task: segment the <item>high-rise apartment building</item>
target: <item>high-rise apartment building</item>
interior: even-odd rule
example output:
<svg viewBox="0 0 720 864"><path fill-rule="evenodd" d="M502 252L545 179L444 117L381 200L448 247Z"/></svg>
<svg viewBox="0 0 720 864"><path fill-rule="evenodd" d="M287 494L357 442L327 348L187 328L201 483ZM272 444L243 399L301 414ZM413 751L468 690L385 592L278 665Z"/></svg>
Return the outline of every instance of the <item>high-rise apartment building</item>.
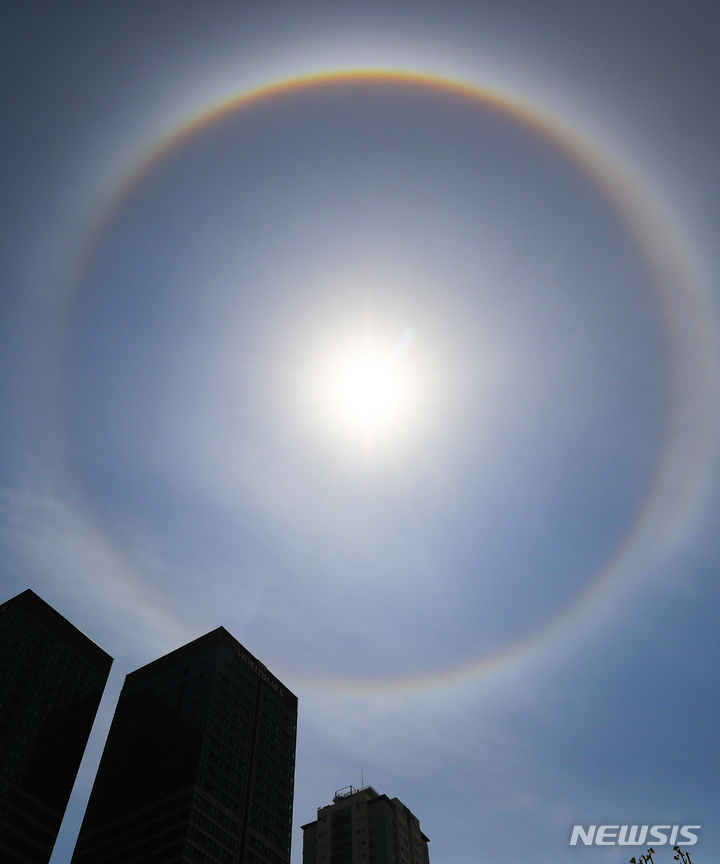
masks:
<svg viewBox="0 0 720 864"><path fill-rule="evenodd" d="M112 658L31 590L27 590L0 606L0 860L5 864L48 864L112 663Z"/></svg>
<svg viewBox="0 0 720 864"><path fill-rule="evenodd" d="M127 675L71 862L79 864L289 864L290 851L298 699L222 627Z"/></svg>
<svg viewBox="0 0 720 864"><path fill-rule="evenodd" d="M418 819L399 799L378 794L371 785L358 790L350 786L336 792L332 804L318 809L316 821L303 825L303 864L429 864L428 847L429 838L421 831Z"/></svg>

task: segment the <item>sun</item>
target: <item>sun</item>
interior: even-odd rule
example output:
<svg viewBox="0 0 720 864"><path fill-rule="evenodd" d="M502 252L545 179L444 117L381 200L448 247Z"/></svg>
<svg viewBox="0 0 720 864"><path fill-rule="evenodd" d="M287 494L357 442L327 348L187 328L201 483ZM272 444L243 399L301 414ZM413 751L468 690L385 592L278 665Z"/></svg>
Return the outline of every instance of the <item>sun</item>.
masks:
<svg viewBox="0 0 720 864"><path fill-rule="evenodd" d="M398 447L417 431L423 407L427 401L427 370L415 355L415 335L410 327L398 332L389 327L376 328L370 334L367 328L342 330L336 326L328 326L328 337L319 340L309 347L306 361L297 361L297 371L293 379L300 387L295 403L304 413L301 426L315 430L324 441L333 441L344 450L360 444L363 453L367 456L371 449L381 451Z"/></svg>
<svg viewBox="0 0 720 864"><path fill-rule="evenodd" d="M358 422L365 427L378 425L390 419L394 411L399 408L401 392L401 383L396 363L392 359L369 355L363 355L347 362L340 368L335 385L335 399L340 410L347 418Z"/></svg>

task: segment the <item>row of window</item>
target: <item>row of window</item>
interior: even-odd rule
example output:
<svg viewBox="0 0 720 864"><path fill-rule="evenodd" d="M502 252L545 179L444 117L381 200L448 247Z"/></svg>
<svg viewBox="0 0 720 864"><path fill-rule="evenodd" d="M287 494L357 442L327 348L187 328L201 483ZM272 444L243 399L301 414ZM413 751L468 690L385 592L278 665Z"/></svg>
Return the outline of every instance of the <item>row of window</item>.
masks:
<svg viewBox="0 0 720 864"><path fill-rule="evenodd" d="M264 801L261 807L256 796L251 796L250 812L261 821L265 826L269 827L281 836L285 835L290 836L290 830L292 822L290 814L283 811L271 804L274 813L268 812L267 805Z"/></svg>
<svg viewBox="0 0 720 864"><path fill-rule="evenodd" d="M42 689L53 685L62 686L72 685L93 691L103 684L103 679L86 667L79 672L71 670L65 663L54 662L54 658L47 658L31 653L28 660L19 660L20 656L25 657L28 653L23 647L10 651L0 647L0 681L10 685L18 682L24 687L31 686L36 689Z"/></svg>
<svg viewBox="0 0 720 864"><path fill-rule="evenodd" d="M293 794L293 786L280 777L269 767L256 760L254 768L254 779L261 783L261 788L267 792L271 789L275 789L279 796L292 804Z"/></svg>
<svg viewBox="0 0 720 864"><path fill-rule="evenodd" d="M294 732L296 729L296 711L294 716L290 714L288 707L284 704L280 706L272 699L265 695L262 695L262 704L265 709L272 714L275 719L284 727Z"/></svg>
<svg viewBox="0 0 720 864"><path fill-rule="evenodd" d="M295 741L296 735L296 723L294 718L285 714L266 697L262 696L262 700L263 708L261 708L260 715L266 725L274 730L282 737L289 741Z"/></svg>
<svg viewBox="0 0 720 864"><path fill-rule="evenodd" d="M270 818L262 818L265 814L260 810L261 820L251 814L248 819L248 824L253 828L273 842L275 846L289 853L290 849L290 839L291 833L289 828L280 825L277 821Z"/></svg>
<svg viewBox="0 0 720 864"><path fill-rule="evenodd" d="M230 795L236 800L243 800L245 783L243 782L243 778L237 778L242 782L240 787L229 780L226 776L213 768L206 763L200 763L200 770L198 780L203 776Z"/></svg>
<svg viewBox="0 0 720 864"><path fill-rule="evenodd" d="M283 756L268 745L266 750L264 743L259 737L256 744L256 766L261 765L265 765L280 777L286 780L289 784L293 783L294 777L292 770L288 770L283 766L289 764L292 768L294 764L294 759L286 760L284 765L277 761L268 750L275 754Z"/></svg>
<svg viewBox="0 0 720 864"><path fill-rule="evenodd" d="M78 845L78 850L81 860L99 860L125 864L128 858L139 860L147 860L147 853L156 845L168 845L185 837L185 824L189 815L189 810L186 806L187 800L179 799L165 804L160 810L146 816L145 820L138 820L126 815L124 819L112 826L104 826L103 829L83 838Z"/></svg>
<svg viewBox="0 0 720 864"><path fill-rule="evenodd" d="M11 861L46 861L52 849L52 843L41 843L38 837L14 831L2 831L2 844L4 848L4 861L9 857Z"/></svg>
<svg viewBox="0 0 720 864"><path fill-rule="evenodd" d="M246 848L245 857L244 861L249 863L247 864L268 864L265 860L259 857L252 851Z"/></svg>
<svg viewBox="0 0 720 864"><path fill-rule="evenodd" d="M381 823L385 824L392 828L394 827L394 822L390 814L386 811L383 810L368 816L368 824L372 826Z"/></svg>
<svg viewBox="0 0 720 864"><path fill-rule="evenodd" d="M219 672L214 672L214 678L215 684L222 692L223 699L242 715L251 721L255 706L255 691L247 692L230 681L228 677Z"/></svg>
<svg viewBox="0 0 720 864"><path fill-rule="evenodd" d="M290 790L275 777L269 773L265 767L257 764L255 773L253 780L253 788L261 790L265 792L273 798L281 803L285 809L292 809L292 790ZM269 782L264 777L269 775L274 782ZM262 774L257 768L262 768Z"/></svg>
<svg viewBox="0 0 720 864"><path fill-rule="evenodd" d="M234 746L228 747L220 743L217 736L208 733L205 737L205 741L209 749L223 759L229 764L234 766L247 765L249 754L249 749L238 742Z"/></svg>
<svg viewBox="0 0 720 864"><path fill-rule="evenodd" d="M232 798L228 795L206 777L199 776L196 780L196 785L203 789L219 803L231 810L238 810L242 805L244 798L244 793L240 790L223 780L223 784L226 790L231 791Z"/></svg>
<svg viewBox="0 0 720 864"><path fill-rule="evenodd" d="M256 700L259 683L252 673L249 673L243 665L239 667L222 657L218 657L218 669L223 671L216 672L216 676L219 675L223 678L223 685L229 688L240 697L246 699L249 707L253 708Z"/></svg>
<svg viewBox="0 0 720 864"><path fill-rule="evenodd" d="M25 818L26 814L14 807L1 807L0 812L0 835L4 834L4 829L9 829L14 833L23 834L28 837L35 838L38 843L51 849L55 841L56 833L47 822L43 823ZM59 824L59 817L57 823Z"/></svg>
<svg viewBox="0 0 720 864"><path fill-rule="evenodd" d="M235 856L231 855L218 847L218 851L216 851L200 841L199 845L203 846L216 857L212 858L207 857L198 847L186 843L184 849L184 854L192 860L201 864L217 864L218 858L231 864L238 864L239 859Z"/></svg>
<svg viewBox="0 0 720 864"><path fill-rule="evenodd" d="M228 828L232 831L239 830L239 819L240 821L243 809L234 804L228 808L235 814L232 816L228 815L214 805L202 795L197 792L193 792L192 801L195 806L202 810L218 823Z"/></svg>
<svg viewBox="0 0 720 864"><path fill-rule="evenodd" d="M197 679L200 673L211 665L210 661L213 655L209 654L192 664L167 674L161 671L152 676L144 679L142 687L154 689L168 687L176 682L185 681L189 679Z"/></svg>
<svg viewBox="0 0 720 864"><path fill-rule="evenodd" d="M290 813L289 809L285 806L280 806L272 799L258 790L255 783L251 796L253 801L263 805L264 809L269 812L284 817Z"/></svg>
<svg viewBox="0 0 720 864"><path fill-rule="evenodd" d="M247 728L244 720L248 713L241 706L242 715L239 714L236 706L229 706L227 701L223 697L223 693L221 690L220 693L212 692L208 698L208 704L215 707L214 713L210 713L208 716L215 716L217 722L229 729L233 730L239 726Z"/></svg>
<svg viewBox="0 0 720 864"><path fill-rule="evenodd" d="M276 736L271 736L272 740L268 736L263 728L259 726L258 731L258 742L262 742L266 751L272 756L280 757L281 760L291 764L294 762L295 750L294 746L285 745L276 738Z"/></svg>
<svg viewBox="0 0 720 864"><path fill-rule="evenodd" d="M377 862L377 864L395 864L396 860L397 860L393 852L387 849L371 852L370 853L369 858L371 862Z"/></svg>
<svg viewBox="0 0 720 864"><path fill-rule="evenodd" d="M287 859L279 855L268 847L252 834L248 833L246 841L246 845L258 851L272 864L287 864Z"/></svg>
<svg viewBox="0 0 720 864"><path fill-rule="evenodd" d="M239 842L222 829L212 821L200 813L195 810L190 810L190 820L201 828L205 835L210 835L223 844L230 850L237 852L239 851ZM235 825L236 831L239 831L239 825Z"/></svg>
<svg viewBox="0 0 720 864"><path fill-rule="evenodd" d="M213 841L202 832L190 825L187 830L187 837L222 861L233 862L237 862L238 858L230 852Z"/></svg>
<svg viewBox="0 0 720 864"><path fill-rule="evenodd" d="M89 668L87 660L68 649L66 645L56 640L53 636L26 617L22 616L23 626L18 626L10 618L2 629L3 642L11 646L15 644L28 647L32 652L37 654L41 652L50 658L49 662L65 671L72 668L95 677L100 683L104 680L103 676Z"/></svg>
<svg viewBox="0 0 720 864"><path fill-rule="evenodd" d="M233 757L232 762L221 757L208 748L203 747L201 750L201 765L207 765L211 766L228 778L237 782L244 782L247 774L247 769L245 763L240 761L237 757Z"/></svg>
<svg viewBox="0 0 720 864"><path fill-rule="evenodd" d="M27 694L26 698L41 699L43 696L54 705L61 699L71 700L81 696L97 693L99 686L93 682L87 680L76 674L62 675L51 669L46 672L42 670L38 671L37 666L33 661L27 665L22 665L12 662L14 658L0 657L0 685L7 694L19 693L23 695ZM1 667L6 661L11 663L16 670L17 675Z"/></svg>

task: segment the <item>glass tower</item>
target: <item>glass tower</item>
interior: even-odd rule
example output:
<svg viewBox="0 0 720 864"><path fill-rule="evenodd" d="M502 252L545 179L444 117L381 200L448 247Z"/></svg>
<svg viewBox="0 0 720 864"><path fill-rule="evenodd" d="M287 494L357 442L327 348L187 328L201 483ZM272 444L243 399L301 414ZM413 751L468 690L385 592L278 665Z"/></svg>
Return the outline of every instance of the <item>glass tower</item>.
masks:
<svg viewBox="0 0 720 864"><path fill-rule="evenodd" d="M303 864L429 864L428 847L429 838L421 831L418 819L399 799L378 794L371 785L358 790L350 786L336 792L332 804L318 809L316 821L303 825Z"/></svg>
<svg viewBox="0 0 720 864"><path fill-rule="evenodd" d="M29 589L0 606L0 861L15 864L48 864L112 663L112 658L33 592Z"/></svg>
<svg viewBox="0 0 720 864"><path fill-rule="evenodd" d="M121 694L71 864L233 864L289 864L298 699L223 628L219 628L128 675Z"/></svg>

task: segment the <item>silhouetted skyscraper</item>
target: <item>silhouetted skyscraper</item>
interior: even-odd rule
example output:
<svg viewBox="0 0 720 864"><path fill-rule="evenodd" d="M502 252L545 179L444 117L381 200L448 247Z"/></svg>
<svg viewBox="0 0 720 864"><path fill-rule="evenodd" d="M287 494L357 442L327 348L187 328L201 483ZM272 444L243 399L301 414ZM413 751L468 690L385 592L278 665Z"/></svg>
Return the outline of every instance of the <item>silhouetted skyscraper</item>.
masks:
<svg viewBox="0 0 720 864"><path fill-rule="evenodd" d="M303 825L303 864L429 864L428 845L429 839L421 832L419 821L398 799L379 794L370 786L359 789L350 786L336 792L332 804L318 809L316 821Z"/></svg>
<svg viewBox="0 0 720 864"><path fill-rule="evenodd" d="M73 864L239 864L289 864L298 699L222 627L127 675L74 853Z"/></svg>
<svg viewBox="0 0 720 864"><path fill-rule="evenodd" d="M33 592L29 589L0 606L0 860L5 864L48 864L112 663L112 658Z"/></svg>

